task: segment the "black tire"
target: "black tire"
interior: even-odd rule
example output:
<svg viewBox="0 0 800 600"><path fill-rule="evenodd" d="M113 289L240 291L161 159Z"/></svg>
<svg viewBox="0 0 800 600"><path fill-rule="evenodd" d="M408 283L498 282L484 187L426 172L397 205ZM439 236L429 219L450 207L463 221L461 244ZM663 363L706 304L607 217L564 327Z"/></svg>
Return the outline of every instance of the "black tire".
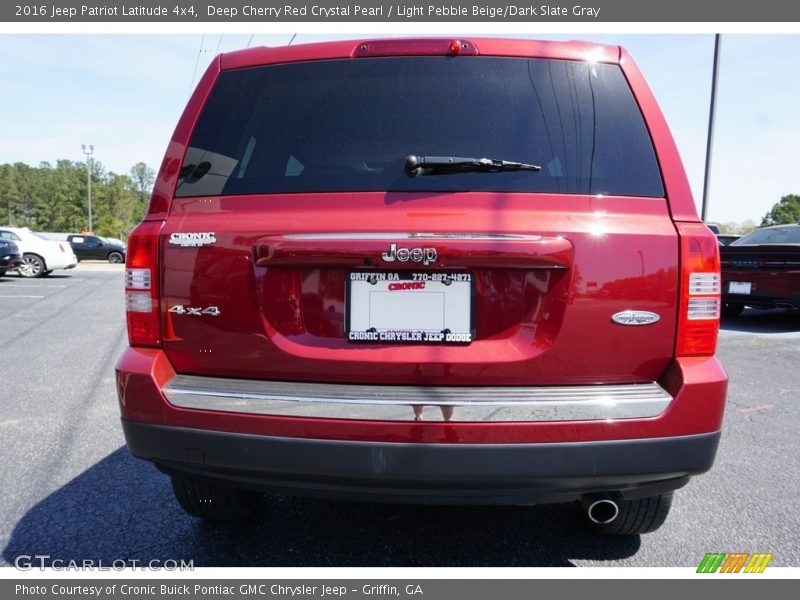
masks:
<svg viewBox="0 0 800 600"><path fill-rule="evenodd" d="M49 276L52 272L52 270L47 270L42 273L42 276Z"/></svg>
<svg viewBox="0 0 800 600"><path fill-rule="evenodd" d="M618 516L611 523L601 524L592 522L583 511L585 521L591 529L599 533L609 535L636 535L653 532L663 525L670 511L673 495L671 492L666 494L633 500L616 499L619 511Z"/></svg>
<svg viewBox="0 0 800 600"><path fill-rule="evenodd" d="M5 276L6 272L5 268L4 270L3 268L1 271L0 269L0 277L1 277Z"/></svg>
<svg viewBox="0 0 800 600"><path fill-rule="evenodd" d="M110 252L107 257L108 262L114 264L120 264L126 262L123 254L119 252Z"/></svg>
<svg viewBox="0 0 800 600"><path fill-rule="evenodd" d="M728 318L733 318L739 316L745 308L744 304L735 303L723 302L721 312L722 316Z"/></svg>
<svg viewBox="0 0 800 600"><path fill-rule="evenodd" d="M252 491L229 488L212 481L204 481L188 479L172 475L171 480L174 494L182 509L189 515L200 518L218 521L233 521L244 520L256 513L260 507L262 494Z"/></svg>
<svg viewBox="0 0 800 600"><path fill-rule="evenodd" d="M20 276L28 278L34 278L41 277L46 270L46 267L43 259L37 255L33 254L23 254L23 264L17 269Z"/></svg>

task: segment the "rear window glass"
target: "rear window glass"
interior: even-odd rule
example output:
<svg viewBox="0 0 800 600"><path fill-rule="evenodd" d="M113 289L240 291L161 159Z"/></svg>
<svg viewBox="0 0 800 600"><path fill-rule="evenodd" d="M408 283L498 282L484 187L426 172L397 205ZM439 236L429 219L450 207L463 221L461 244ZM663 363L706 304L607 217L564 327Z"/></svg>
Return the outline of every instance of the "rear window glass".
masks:
<svg viewBox="0 0 800 600"><path fill-rule="evenodd" d="M735 241L730 245L776 244L800 244L800 227L791 227L763 229L755 231Z"/></svg>
<svg viewBox="0 0 800 600"><path fill-rule="evenodd" d="M341 191L489 191L538 192L663 197L663 187L652 144L636 102L619 66L575 61L481 57L394 57L306 62L221 72L192 134L175 195L186 196ZM408 155L483 157L541 165L541 172L465 173L411 177L404 174L404 158Z"/></svg>

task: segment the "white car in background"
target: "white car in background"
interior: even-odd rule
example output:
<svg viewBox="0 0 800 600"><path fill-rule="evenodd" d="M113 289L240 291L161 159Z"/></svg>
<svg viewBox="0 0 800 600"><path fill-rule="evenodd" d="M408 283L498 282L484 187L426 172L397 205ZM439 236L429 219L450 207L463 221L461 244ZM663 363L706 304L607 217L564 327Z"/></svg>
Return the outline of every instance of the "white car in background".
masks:
<svg viewBox="0 0 800 600"><path fill-rule="evenodd" d="M69 243L49 240L31 231L27 228L19 228L4 226L0 226L0 238L11 240L17 243L23 258L23 263L17 270L21 276L30 278L49 275L54 269L70 269L75 267L78 261Z"/></svg>

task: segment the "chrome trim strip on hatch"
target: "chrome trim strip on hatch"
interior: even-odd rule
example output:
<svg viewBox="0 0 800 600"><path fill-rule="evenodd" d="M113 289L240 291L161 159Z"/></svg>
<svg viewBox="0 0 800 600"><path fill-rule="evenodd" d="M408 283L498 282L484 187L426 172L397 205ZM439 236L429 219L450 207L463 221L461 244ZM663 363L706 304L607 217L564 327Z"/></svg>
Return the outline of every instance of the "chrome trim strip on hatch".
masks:
<svg viewBox="0 0 800 600"><path fill-rule="evenodd" d="M488 241L540 241L544 237L540 235L511 234L467 233L428 233L394 232L339 232L333 233L287 234L280 236L288 240L383 240L398 239L421 240L465 240Z"/></svg>
<svg viewBox="0 0 800 600"><path fill-rule="evenodd" d="M403 386L330 384L231 379L178 375L165 386L164 392L169 402L180 408L279 416L387 421L520 422L625 419L657 416L665 410L673 398L655 382L638 384L541 387L485 387Z"/></svg>

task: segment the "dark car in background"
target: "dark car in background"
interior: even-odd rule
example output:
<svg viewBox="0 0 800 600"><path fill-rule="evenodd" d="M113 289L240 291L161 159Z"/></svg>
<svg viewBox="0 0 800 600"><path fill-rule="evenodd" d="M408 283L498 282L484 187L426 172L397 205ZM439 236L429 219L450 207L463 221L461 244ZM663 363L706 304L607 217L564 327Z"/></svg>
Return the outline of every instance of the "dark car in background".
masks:
<svg viewBox="0 0 800 600"><path fill-rule="evenodd" d="M720 245L728 245L740 238L741 236L737 234L730 234L722 232L719 225L712 223L706 223L707 226L717 238Z"/></svg>
<svg viewBox="0 0 800 600"><path fill-rule="evenodd" d="M19 248L15 242L7 239L0 238L0 277L4 276L8 270L13 270L19 267L22 263L22 256Z"/></svg>
<svg viewBox="0 0 800 600"><path fill-rule="evenodd" d="M717 239L720 245L729 245L742 237L740 235L730 234L717 234Z"/></svg>
<svg viewBox="0 0 800 600"><path fill-rule="evenodd" d="M740 238L731 244L720 248L723 285L722 290L722 316L733 317L739 315L746 306L763 309L782 308L800 310L800 224L769 227L757 230Z"/></svg>
<svg viewBox="0 0 800 600"><path fill-rule="evenodd" d="M70 244L79 261L82 260L106 260L111 263L120 264L125 261L126 248L125 245L118 241L93 235L83 235L71 234L67 236L67 240Z"/></svg>

